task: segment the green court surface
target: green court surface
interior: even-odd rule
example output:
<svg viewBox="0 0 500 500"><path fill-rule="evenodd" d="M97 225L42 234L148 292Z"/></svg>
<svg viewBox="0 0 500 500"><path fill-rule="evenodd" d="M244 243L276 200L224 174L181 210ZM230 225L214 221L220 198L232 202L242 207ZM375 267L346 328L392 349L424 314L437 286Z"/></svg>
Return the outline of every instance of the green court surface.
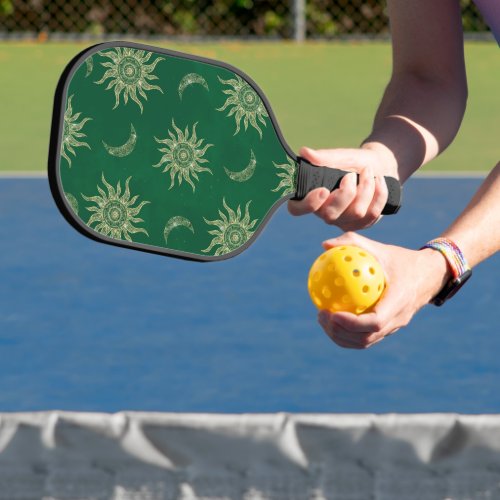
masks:
<svg viewBox="0 0 500 500"><path fill-rule="evenodd" d="M285 138L296 152L301 145L316 147L356 147L370 131L373 116L391 71L391 51L389 42L308 43L301 45L280 42L169 43L150 42L155 44L228 62L248 73L262 88L270 100ZM65 65L71 57L92 43L55 43L13 42L0 44L0 138L0 171L44 171L46 166L53 94L58 79ZM500 60L495 43L470 42L465 45L469 84L469 99L467 112L460 132L452 146L442 155L424 169L442 171L482 171L491 169L498 160L497 132L500 125L498 115L498 82L500 78Z"/></svg>

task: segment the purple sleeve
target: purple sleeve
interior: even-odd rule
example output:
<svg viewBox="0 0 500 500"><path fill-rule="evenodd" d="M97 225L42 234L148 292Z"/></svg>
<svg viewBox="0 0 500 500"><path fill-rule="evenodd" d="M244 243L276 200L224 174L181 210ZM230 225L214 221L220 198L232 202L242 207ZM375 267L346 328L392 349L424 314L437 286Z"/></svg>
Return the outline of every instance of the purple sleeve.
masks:
<svg viewBox="0 0 500 500"><path fill-rule="evenodd" d="M481 12L486 22L489 26L498 44L500 45L500 0L474 0L477 6Z"/></svg>

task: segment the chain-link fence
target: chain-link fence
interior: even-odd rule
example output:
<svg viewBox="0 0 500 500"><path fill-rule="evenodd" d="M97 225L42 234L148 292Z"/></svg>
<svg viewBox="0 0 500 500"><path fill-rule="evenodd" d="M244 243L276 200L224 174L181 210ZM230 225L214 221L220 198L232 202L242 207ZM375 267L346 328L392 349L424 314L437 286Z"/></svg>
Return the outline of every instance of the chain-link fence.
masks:
<svg viewBox="0 0 500 500"><path fill-rule="evenodd" d="M68 0L0 0L0 36L7 37L99 37L123 34L130 36L153 37L185 36L190 37L206 37L317 38L333 38L348 35L359 35L384 36L388 31L388 22L385 12L385 2L381 0L175 0ZM484 33L488 30L471 0L462 0L463 24L467 32Z"/></svg>

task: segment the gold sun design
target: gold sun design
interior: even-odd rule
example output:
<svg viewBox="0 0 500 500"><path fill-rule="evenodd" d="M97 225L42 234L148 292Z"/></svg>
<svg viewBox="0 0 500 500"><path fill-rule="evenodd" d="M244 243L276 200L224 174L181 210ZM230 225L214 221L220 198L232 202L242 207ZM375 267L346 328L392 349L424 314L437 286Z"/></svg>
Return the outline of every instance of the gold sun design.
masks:
<svg viewBox="0 0 500 500"><path fill-rule="evenodd" d="M147 99L146 91L154 90L158 90L163 93L162 89L156 85L151 85L147 80L156 80L159 78L152 73L158 63L165 58L157 57L152 63L147 64L153 53L141 50L117 47L107 51L98 52L102 56L112 60L100 64L108 68L101 79L95 84L103 84L109 78L111 79L107 85L106 90L114 88L115 98L115 103L114 110L120 103L120 98L122 91L124 103L127 104L129 97L137 103L142 113L144 109L139 97Z"/></svg>
<svg viewBox="0 0 500 500"><path fill-rule="evenodd" d="M188 125L183 133L177 126L172 118L172 125L176 135L170 130L168 132L170 138L161 139L155 138L158 143L165 144L166 147L159 148L159 151L164 154L158 163L152 166L157 168L165 165L163 172L170 171L171 184L169 190L174 186L176 175L180 185L185 179L192 187L194 193L195 187L191 177L199 181L197 173L204 172L212 172L209 168L199 165L209 161L203 157L209 147L213 146L213 144L208 144L202 146L204 139L198 139L196 132L197 123L193 124L191 138Z"/></svg>
<svg viewBox="0 0 500 500"><path fill-rule="evenodd" d="M245 207L245 212L243 218L239 204L236 211L232 210L226 203L223 197L223 205L227 213L227 217L220 209L218 212L221 218L211 221L204 218L207 224L218 227L218 228L207 232L214 236L208 248L201 250L205 253L210 252L214 247L218 246L215 251L215 255L223 255L238 249L248 241L254 233L254 228L258 220L250 221L249 206L252 201L248 201Z"/></svg>
<svg viewBox="0 0 500 500"><path fill-rule="evenodd" d="M82 194L83 198L88 201L94 202L97 206L90 206L86 209L93 213L86 225L90 226L95 223L97 223L94 229L104 235L116 239L124 239L131 241L130 233L143 233L149 236L146 230L143 228L134 227L133 223L145 222L144 220L136 217L139 213L144 205L150 203L149 201L143 201L136 207L133 206L138 198L138 194L130 198L129 184L131 177L128 177L125 183L125 191L121 197L121 185L119 180L116 189L107 182L102 173L102 181L108 192L107 194L101 187L96 186L100 196L86 196Z"/></svg>
<svg viewBox="0 0 500 500"><path fill-rule="evenodd" d="M277 177L281 179L278 185L275 189L272 189L273 192L277 192L284 188L284 190L282 193L283 196L295 192L294 182L297 168L294 161L288 158L288 163L282 164L273 163L275 167L282 170L281 172L277 173Z"/></svg>
<svg viewBox="0 0 500 500"><path fill-rule="evenodd" d="M261 139L262 137L262 131L258 124L257 120L267 127L266 122L264 118L269 116L265 107L261 99L255 90L250 85L237 75L235 79L224 80L218 77L220 82L231 87L222 92L229 96L222 107L216 109L219 111L223 111L229 108L228 117L234 115L236 123L236 127L235 136L240 130L240 123L242 118L246 132L249 122L258 132Z"/></svg>
<svg viewBox="0 0 500 500"><path fill-rule="evenodd" d="M66 151L76 157L75 147L86 147L91 149L89 145L85 142L78 140L87 136L81 131L84 126L91 118L85 118L79 121L81 114L80 112L73 114L72 101L74 95L71 95L68 100L67 107L64 115L63 134L61 149L61 155L67 160L70 167L71 167L71 160Z"/></svg>

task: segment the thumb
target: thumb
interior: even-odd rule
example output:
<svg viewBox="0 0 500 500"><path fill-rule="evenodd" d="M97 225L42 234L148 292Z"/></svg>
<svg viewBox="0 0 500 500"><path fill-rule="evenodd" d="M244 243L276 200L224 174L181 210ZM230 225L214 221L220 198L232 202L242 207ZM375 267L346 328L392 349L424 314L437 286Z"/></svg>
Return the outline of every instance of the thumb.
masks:
<svg viewBox="0 0 500 500"><path fill-rule="evenodd" d="M299 155L301 156L313 164L319 166L325 166L339 168L346 168L355 171L359 171L360 167L365 163L365 152L359 150L342 148L330 149L321 149L317 150L303 146L299 151Z"/></svg>
<svg viewBox="0 0 500 500"><path fill-rule="evenodd" d="M299 151L299 155L314 165L319 166L323 166L322 160L322 156L318 151L311 148L306 147L302 147Z"/></svg>
<svg viewBox="0 0 500 500"><path fill-rule="evenodd" d="M349 231L335 238L329 239L322 242L322 246L326 250L339 246L356 246L365 250L374 256L382 266L385 269L387 265L387 258L386 245L374 240L368 238L355 232Z"/></svg>
<svg viewBox="0 0 500 500"><path fill-rule="evenodd" d="M353 245L362 247L369 251L370 244L368 239L354 232L346 232L339 236L334 238L329 239L323 242L322 245L326 250L337 246L348 245Z"/></svg>

